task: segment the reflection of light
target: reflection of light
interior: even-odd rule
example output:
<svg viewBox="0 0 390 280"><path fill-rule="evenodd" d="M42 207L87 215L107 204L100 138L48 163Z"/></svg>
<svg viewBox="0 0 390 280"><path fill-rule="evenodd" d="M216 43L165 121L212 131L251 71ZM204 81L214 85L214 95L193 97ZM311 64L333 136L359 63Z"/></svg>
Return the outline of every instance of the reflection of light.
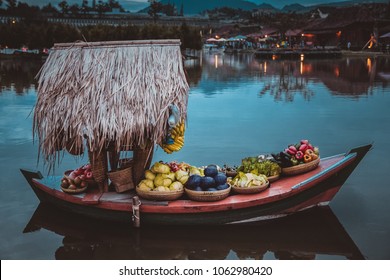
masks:
<svg viewBox="0 0 390 280"><path fill-rule="evenodd" d="M264 74L266 74L267 70L267 62L264 62Z"/></svg>
<svg viewBox="0 0 390 280"><path fill-rule="evenodd" d="M367 68L369 73L371 73L372 69L372 62L370 58L367 58Z"/></svg>
<svg viewBox="0 0 390 280"><path fill-rule="evenodd" d="M304 54L301 54L300 56L300 60L303 61L304 61Z"/></svg>
<svg viewBox="0 0 390 280"><path fill-rule="evenodd" d="M302 75L304 71L303 68L304 66L303 59L300 63L300 74Z"/></svg>
<svg viewBox="0 0 390 280"><path fill-rule="evenodd" d="M340 71L338 67L337 66L334 70L334 72L335 76L339 77L340 75Z"/></svg>
<svg viewBox="0 0 390 280"><path fill-rule="evenodd" d="M217 70L218 66L218 55L215 55L215 67Z"/></svg>
<svg viewBox="0 0 390 280"><path fill-rule="evenodd" d="M276 55L272 55L272 60L276 60L277 56L276 58Z"/></svg>

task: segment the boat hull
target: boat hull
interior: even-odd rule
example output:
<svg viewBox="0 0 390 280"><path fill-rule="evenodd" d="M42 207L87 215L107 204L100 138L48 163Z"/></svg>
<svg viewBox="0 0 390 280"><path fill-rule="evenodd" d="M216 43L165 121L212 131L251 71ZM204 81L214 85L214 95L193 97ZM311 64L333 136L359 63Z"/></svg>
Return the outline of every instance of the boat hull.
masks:
<svg viewBox="0 0 390 280"><path fill-rule="evenodd" d="M312 207L327 205L337 193L352 172L371 147L371 144L351 150L340 158L333 159L334 163L330 164L319 171L300 177L282 179L280 183L275 183L267 190L268 194L252 195L233 195L223 201L211 203L205 202L194 202L184 199L172 202L156 203L144 201L140 207L141 224L182 225L216 225L238 223L248 223L257 221L282 217ZM38 173L21 170L35 193L41 202L50 204L70 212L96 219L120 222L131 223L132 219L132 209L131 200L107 200L101 199L95 204L86 203L82 197L70 195L49 187L40 181L43 177ZM289 190L282 192L283 184L292 184L292 187L288 186ZM327 161L333 161L331 156Z"/></svg>

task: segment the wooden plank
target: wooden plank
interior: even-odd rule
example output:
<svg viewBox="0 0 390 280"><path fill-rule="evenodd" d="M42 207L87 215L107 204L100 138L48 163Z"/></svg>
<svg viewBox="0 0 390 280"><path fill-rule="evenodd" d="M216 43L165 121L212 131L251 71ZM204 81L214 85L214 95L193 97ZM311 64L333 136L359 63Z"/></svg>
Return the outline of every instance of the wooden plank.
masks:
<svg viewBox="0 0 390 280"><path fill-rule="evenodd" d="M94 189L93 191L86 193L84 197L82 198L82 202L85 204L93 205L98 204L102 195L102 194L98 189Z"/></svg>

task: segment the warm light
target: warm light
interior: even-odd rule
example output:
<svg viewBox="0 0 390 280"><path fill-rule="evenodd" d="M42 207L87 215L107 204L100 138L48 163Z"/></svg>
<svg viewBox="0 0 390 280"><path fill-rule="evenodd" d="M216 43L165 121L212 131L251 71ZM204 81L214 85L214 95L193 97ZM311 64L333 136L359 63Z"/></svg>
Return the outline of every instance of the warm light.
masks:
<svg viewBox="0 0 390 280"><path fill-rule="evenodd" d="M267 34L263 37L267 38L269 36Z"/></svg>
<svg viewBox="0 0 390 280"><path fill-rule="evenodd" d="M215 55L215 67L217 70L218 66L218 55Z"/></svg>
<svg viewBox="0 0 390 280"><path fill-rule="evenodd" d="M280 48L280 45L278 44L275 45L277 46L275 47Z"/></svg>
<svg viewBox="0 0 390 280"><path fill-rule="evenodd" d="M303 37L306 35L303 33L300 35Z"/></svg>
<svg viewBox="0 0 390 280"><path fill-rule="evenodd" d="M16 22L16 20L12 20L12 23L15 24Z"/></svg>
<svg viewBox="0 0 390 280"><path fill-rule="evenodd" d="M304 67L303 59L302 61L301 59L300 66L300 74L302 75L304 71L303 67Z"/></svg>
<svg viewBox="0 0 390 280"><path fill-rule="evenodd" d="M340 37L342 32L340 31L339 31L336 33L337 37Z"/></svg>
<svg viewBox="0 0 390 280"><path fill-rule="evenodd" d="M264 74L268 73L267 72L267 63L265 60L264 65Z"/></svg>
<svg viewBox="0 0 390 280"><path fill-rule="evenodd" d="M272 55L272 60L276 60L277 56L276 55Z"/></svg>
<svg viewBox="0 0 390 280"><path fill-rule="evenodd" d="M218 39L221 37L219 35L215 35L215 38Z"/></svg>
<svg viewBox="0 0 390 280"><path fill-rule="evenodd" d="M301 54L300 56L300 60L303 61L304 61L304 54Z"/></svg>
<svg viewBox="0 0 390 280"><path fill-rule="evenodd" d="M371 58L367 58L367 68L369 73L371 73L372 69L372 62Z"/></svg>
<svg viewBox="0 0 390 280"><path fill-rule="evenodd" d="M338 67L337 67L334 69L334 73L336 77L339 77L340 75L340 71Z"/></svg>

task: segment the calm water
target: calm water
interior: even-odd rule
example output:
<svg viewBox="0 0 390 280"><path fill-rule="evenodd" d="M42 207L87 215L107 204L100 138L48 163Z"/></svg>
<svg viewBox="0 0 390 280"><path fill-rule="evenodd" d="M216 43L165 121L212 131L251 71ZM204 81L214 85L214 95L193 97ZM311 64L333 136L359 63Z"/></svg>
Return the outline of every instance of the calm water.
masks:
<svg viewBox="0 0 390 280"><path fill-rule="evenodd" d="M306 138L319 147L323 156L342 153L355 146L373 142L374 147L351 176L327 209L311 211L274 222L250 226L205 228L142 228L139 232L124 226L94 223L41 205L19 172L19 167L44 169L40 163L37 167L37 144L32 141L32 119L31 112L36 100L34 77L42 63L38 61L0 60L0 67L0 216L0 259L276 259L360 259L390 259L390 191L387 174L390 169L390 58L353 58L330 61L264 61L255 59L250 55L237 56L225 55L205 55L200 59L186 62L191 87L188 112L188 124L185 147L178 153L167 155L158 148L153 159L185 161L194 165L221 164L239 165L241 158L280 150L290 143ZM59 174L86 161L65 156L55 172Z"/></svg>

